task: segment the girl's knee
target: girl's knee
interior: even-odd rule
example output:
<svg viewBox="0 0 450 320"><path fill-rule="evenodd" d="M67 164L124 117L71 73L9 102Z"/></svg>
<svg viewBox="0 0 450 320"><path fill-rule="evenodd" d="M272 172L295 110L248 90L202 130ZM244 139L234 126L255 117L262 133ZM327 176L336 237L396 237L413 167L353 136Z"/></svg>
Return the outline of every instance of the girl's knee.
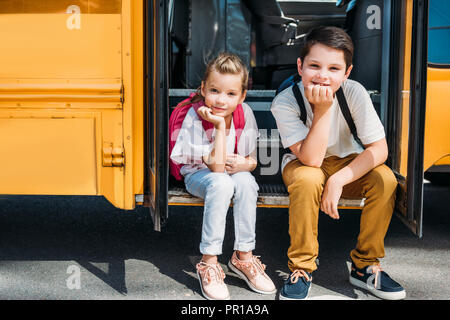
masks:
<svg viewBox="0 0 450 320"><path fill-rule="evenodd" d="M214 173L212 180L207 189L207 193L210 193L219 194L223 197L227 197L231 199L234 193L234 190L233 181L228 174L224 173Z"/></svg>
<svg viewBox="0 0 450 320"><path fill-rule="evenodd" d="M259 187L253 175L249 172L239 172L232 175L231 178L232 179L234 184L235 190L241 190L239 189L248 190L253 190L256 194L259 189Z"/></svg>

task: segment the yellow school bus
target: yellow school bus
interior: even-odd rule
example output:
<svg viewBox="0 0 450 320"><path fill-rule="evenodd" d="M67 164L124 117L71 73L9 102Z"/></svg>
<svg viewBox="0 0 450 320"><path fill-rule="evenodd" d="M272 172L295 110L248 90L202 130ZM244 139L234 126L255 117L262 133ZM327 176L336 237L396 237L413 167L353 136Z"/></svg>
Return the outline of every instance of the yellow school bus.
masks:
<svg viewBox="0 0 450 320"><path fill-rule="evenodd" d="M428 52L448 51L450 9L444 0L417 1L407 0L311 1L199 0L0 0L0 195L102 195L116 207L131 211L138 205L149 207L156 231L168 220L171 205L202 206L202 200L189 195L182 185L168 175L168 120L173 107L198 87L207 60L224 49L238 54L249 67L251 78L247 101L255 113L261 135L258 142L259 165L254 173L260 186L258 207L287 208L289 203L286 190L281 179L279 160L283 153L275 123L269 109L277 88L283 80L295 72L295 64L303 35L314 26L322 24L339 26L347 29L355 44L354 72L351 77L365 86L385 127L390 150L388 164L395 172L400 183L397 203L398 215L420 238L422 231L423 174L430 169L435 172L444 171L450 163L450 134L446 128L450 121L449 97L450 79L449 61L440 56L429 58ZM364 199L354 200L340 199L340 209L364 206Z"/></svg>
<svg viewBox="0 0 450 320"><path fill-rule="evenodd" d="M143 1L63 1L57 0L35 1L13 1L1 0L0 5L0 137L2 165L0 172L0 194L80 195L102 195L119 208L132 209L136 206L135 195L144 194L143 185L144 166L143 117L143 54Z"/></svg>

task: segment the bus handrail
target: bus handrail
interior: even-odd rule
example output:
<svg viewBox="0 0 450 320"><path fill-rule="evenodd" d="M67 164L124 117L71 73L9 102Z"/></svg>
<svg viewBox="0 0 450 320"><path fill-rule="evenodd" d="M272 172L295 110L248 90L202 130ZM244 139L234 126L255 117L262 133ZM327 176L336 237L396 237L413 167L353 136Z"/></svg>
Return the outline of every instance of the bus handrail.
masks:
<svg viewBox="0 0 450 320"><path fill-rule="evenodd" d="M15 101L88 101L111 102L121 102L123 99L123 88L121 83L115 84L36 84L24 84L0 83L0 102Z"/></svg>

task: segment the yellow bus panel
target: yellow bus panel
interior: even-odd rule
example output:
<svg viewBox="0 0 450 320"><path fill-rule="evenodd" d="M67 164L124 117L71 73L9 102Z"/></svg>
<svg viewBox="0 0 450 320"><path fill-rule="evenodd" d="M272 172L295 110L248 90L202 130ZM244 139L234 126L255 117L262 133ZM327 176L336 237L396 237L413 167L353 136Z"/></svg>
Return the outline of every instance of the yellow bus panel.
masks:
<svg viewBox="0 0 450 320"><path fill-rule="evenodd" d="M3 0L0 6L0 110L0 129L2 148L0 174L2 181L0 194L104 195L114 206L124 209L133 209L135 205L135 194L143 194L143 89L143 17L143 2L127 0Z"/></svg>
<svg viewBox="0 0 450 320"><path fill-rule="evenodd" d="M95 79L120 79L122 62L121 57L121 14L79 14L80 24L70 29L68 25L71 15L65 14L2 14L0 21L0 48L2 61L0 71L0 78L31 78L82 79L86 78Z"/></svg>
<svg viewBox="0 0 450 320"><path fill-rule="evenodd" d="M427 72L427 99L426 104L424 152L424 171L443 158L450 155L450 131L448 127L450 123L450 68L429 68ZM448 160L442 161L438 164L448 164Z"/></svg>
<svg viewBox="0 0 450 320"><path fill-rule="evenodd" d="M94 119L0 119L0 155L2 171L0 169L0 193L22 194L66 195L71 194L97 194L95 139L95 130Z"/></svg>

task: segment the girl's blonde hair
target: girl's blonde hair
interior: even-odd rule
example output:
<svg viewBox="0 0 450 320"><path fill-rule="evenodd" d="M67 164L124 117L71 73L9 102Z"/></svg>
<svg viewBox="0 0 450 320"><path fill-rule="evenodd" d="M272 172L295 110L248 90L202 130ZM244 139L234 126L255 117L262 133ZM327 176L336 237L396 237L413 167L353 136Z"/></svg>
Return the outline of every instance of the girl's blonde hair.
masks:
<svg viewBox="0 0 450 320"><path fill-rule="evenodd" d="M231 53L226 52L222 52L214 59L210 61L207 65L202 82L206 82L211 73L215 71L221 74L226 74L241 75L242 85L242 92L246 91L248 87L248 80L249 74L247 68L240 58L236 55ZM195 103L204 99L204 98L201 94L201 86L197 90L196 95L189 101L184 104Z"/></svg>

